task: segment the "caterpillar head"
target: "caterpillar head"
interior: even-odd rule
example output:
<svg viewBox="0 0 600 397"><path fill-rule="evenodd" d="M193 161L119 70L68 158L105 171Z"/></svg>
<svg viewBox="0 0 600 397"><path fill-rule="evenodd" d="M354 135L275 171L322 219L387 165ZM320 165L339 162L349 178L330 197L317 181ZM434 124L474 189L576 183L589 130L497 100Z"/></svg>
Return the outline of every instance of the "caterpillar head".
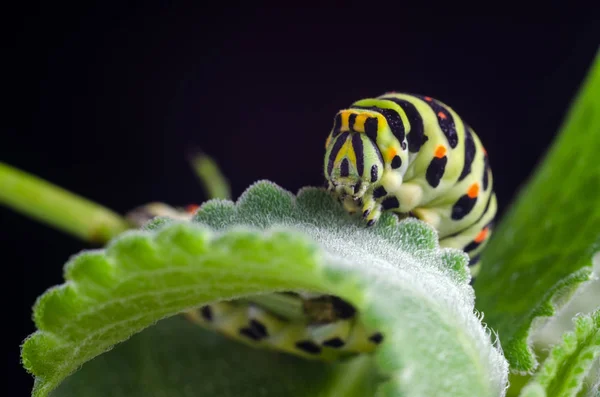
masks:
<svg viewBox="0 0 600 397"><path fill-rule="evenodd" d="M379 181L383 175L384 167L382 156L378 147L366 134L346 131L334 137L328 138L324 165L324 172L328 185L328 189L337 193L342 199L349 196L358 201L373 184Z"/></svg>

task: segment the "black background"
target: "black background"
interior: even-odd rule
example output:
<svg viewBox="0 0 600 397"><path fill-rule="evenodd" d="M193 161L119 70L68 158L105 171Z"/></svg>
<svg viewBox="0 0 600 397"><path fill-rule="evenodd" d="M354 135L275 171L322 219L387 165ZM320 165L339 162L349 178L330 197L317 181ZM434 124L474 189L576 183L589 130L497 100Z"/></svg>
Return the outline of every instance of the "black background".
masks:
<svg viewBox="0 0 600 397"><path fill-rule="evenodd" d="M420 93L445 101L471 124L489 150L501 214L549 145L598 48L600 34L597 21L576 18L569 24L560 14L535 20L449 15L432 11L355 8L257 9L185 7L168 2L144 8L74 5L23 8L5 13L8 45L2 61L10 70L2 74L5 103L1 127L0 159L123 213L141 204L157 200L180 206L206 199L184 156L190 148L199 147L214 157L229 178L235 198L256 179L269 179L294 192L304 185L321 185L323 146L337 110L362 97L374 96L393 90ZM0 230L6 311L4 325L14 334L5 357L24 396L31 389L31 379L19 366L19 343L34 330L30 309L36 297L48 287L62 282L62 266L69 256L88 246L82 242L0 207Z"/></svg>

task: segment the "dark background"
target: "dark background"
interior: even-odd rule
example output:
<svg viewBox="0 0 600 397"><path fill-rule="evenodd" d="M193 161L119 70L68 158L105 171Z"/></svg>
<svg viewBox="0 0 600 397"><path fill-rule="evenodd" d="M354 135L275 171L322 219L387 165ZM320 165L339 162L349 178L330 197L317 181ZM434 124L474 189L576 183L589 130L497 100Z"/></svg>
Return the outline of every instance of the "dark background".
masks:
<svg viewBox="0 0 600 397"><path fill-rule="evenodd" d="M399 11L368 8L291 9L187 8L166 2L161 5L134 8L91 5L31 7L4 13L7 45L2 63L10 69L1 76L5 104L1 126L0 160L35 174L122 213L155 199L179 206L206 199L184 156L190 148L199 147L214 157L229 178L235 198L256 179L269 179L294 192L304 185L321 185L323 146L337 110L358 99L394 90L426 94L446 102L471 124L487 147L494 173L501 215L550 143L598 48L600 33L598 22L581 16L568 24L560 14L535 20L448 15L404 9ZM14 334L4 358L26 396L32 379L19 368L19 343L35 329L30 318L33 300L48 287L62 282L62 264L87 244L0 207L0 236L5 286L15 286L16 293L5 287L3 294L12 314L4 316L4 327Z"/></svg>

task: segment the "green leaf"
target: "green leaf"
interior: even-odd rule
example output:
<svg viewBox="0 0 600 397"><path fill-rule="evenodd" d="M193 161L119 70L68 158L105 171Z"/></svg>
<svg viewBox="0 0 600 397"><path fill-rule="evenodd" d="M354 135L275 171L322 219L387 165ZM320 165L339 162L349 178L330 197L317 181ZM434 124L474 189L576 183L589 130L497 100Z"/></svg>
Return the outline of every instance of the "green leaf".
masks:
<svg viewBox="0 0 600 397"><path fill-rule="evenodd" d="M467 255L457 250L439 248L434 228L412 218L399 223L394 215L386 214L374 228L365 228L360 219L351 217L324 189L305 188L296 196L269 182L259 182L250 187L235 204L225 200L211 200L201 207L192 222L158 220L140 231L130 231L114 239L104 250L84 251L66 264L66 283L45 293L36 304L34 317L39 330L24 343L22 354L24 364L36 377L34 396L45 396L85 362L97 357L82 374L71 379L77 394L65 384L58 395L86 394L97 386L103 388L111 378L111 396L128 395L147 381L161 390L151 390L154 395L178 395L162 387L174 383L169 377L181 373L178 385L188 385L179 395L236 395L243 388L249 396L286 395L350 396L356 392L348 385L347 370L359 389L365 387L373 392L373 371L383 381L376 384L378 396L436 395L443 391L455 396L503 396L509 368L500 350L474 312L474 293L468 282ZM239 343L227 341L220 359L217 351L203 352L215 337L199 329L171 330L179 324L171 318L162 329L146 328L174 314L215 301L278 291L309 291L338 295L357 307L364 324L382 331L386 339L372 355L356 357L345 362L328 365L267 351L251 351ZM215 371L219 365L238 372L227 385ZM145 352L166 339L155 333L171 333L165 351ZM272 373L285 380L286 391L268 383ZM143 329L147 329L106 356L98 356ZM312 376L317 378L319 394L305 391ZM186 344L195 349L193 356L179 357ZM240 368L254 366L247 380ZM192 376L189 370L177 371L188 363L196 369ZM234 349L240 349L239 363L234 362Z"/></svg>
<svg viewBox="0 0 600 397"><path fill-rule="evenodd" d="M282 353L270 352L249 347L193 325L180 315L162 321L138 334L106 353L89 362L57 388L53 395L65 397L95 397L116 396L139 397L162 395L170 397L223 396L249 397L288 396L334 396L355 397L372 396L378 383L383 380L378 377L372 358L367 356L351 361L331 364L306 360Z"/></svg>
<svg viewBox="0 0 600 397"><path fill-rule="evenodd" d="M573 297L561 310L533 335L533 344L536 354L547 354L548 347L559 342L561 340L564 333L572 329L573 323L573 318L580 313L590 313L596 310L600 304L600 273L600 252L597 252L593 259L595 279L581 286Z"/></svg>
<svg viewBox="0 0 600 397"><path fill-rule="evenodd" d="M528 374L538 365L528 342L531 326L536 317L554 315L555 309L565 303L582 282L590 280L592 257L600 246L600 168L597 164L600 145L600 56L597 56L588 76L570 110L559 134L546 157L500 223L482 257L483 266L476 283L477 309L485 314L486 323L497 331L512 371Z"/></svg>
<svg viewBox="0 0 600 397"><path fill-rule="evenodd" d="M574 321L575 325L575 330L564 335L562 342L554 347L537 373L522 390L521 397L544 397L548 396L557 397L575 397L583 388L585 378L591 369L595 361L600 357L600 308L590 315L576 317Z"/></svg>

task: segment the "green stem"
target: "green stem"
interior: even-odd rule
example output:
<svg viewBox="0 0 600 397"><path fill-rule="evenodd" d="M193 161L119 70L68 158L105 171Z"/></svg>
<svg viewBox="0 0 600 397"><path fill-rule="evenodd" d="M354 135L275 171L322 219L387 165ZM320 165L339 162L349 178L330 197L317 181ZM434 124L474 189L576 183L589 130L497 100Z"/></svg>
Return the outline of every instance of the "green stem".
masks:
<svg viewBox="0 0 600 397"><path fill-rule="evenodd" d="M104 207L21 170L0 162L0 203L14 210L57 229L89 242L102 244L131 227L123 217Z"/></svg>
<svg viewBox="0 0 600 397"><path fill-rule="evenodd" d="M190 161L195 172L203 186L208 198L212 199L213 198L230 199L231 197L230 188L227 180L220 170L215 161L210 157L200 151L198 151L190 156Z"/></svg>

